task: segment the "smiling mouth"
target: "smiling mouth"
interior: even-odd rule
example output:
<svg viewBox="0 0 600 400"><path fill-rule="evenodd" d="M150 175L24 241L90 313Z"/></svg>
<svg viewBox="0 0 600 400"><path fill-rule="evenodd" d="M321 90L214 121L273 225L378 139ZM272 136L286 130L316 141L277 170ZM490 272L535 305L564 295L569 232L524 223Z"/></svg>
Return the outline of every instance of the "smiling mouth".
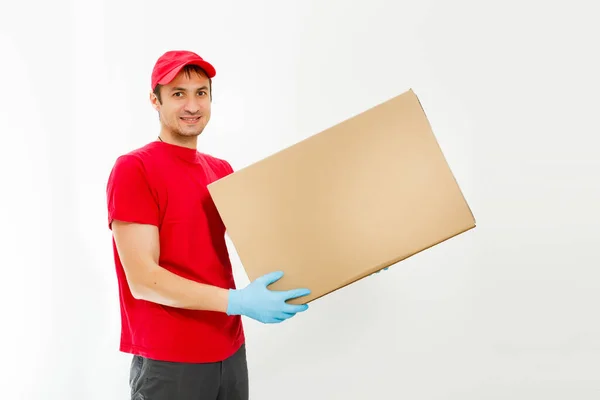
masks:
<svg viewBox="0 0 600 400"><path fill-rule="evenodd" d="M200 118L199 116L197 117L180 117L181 120L188 124L194 124L198 122Z"/></svg>

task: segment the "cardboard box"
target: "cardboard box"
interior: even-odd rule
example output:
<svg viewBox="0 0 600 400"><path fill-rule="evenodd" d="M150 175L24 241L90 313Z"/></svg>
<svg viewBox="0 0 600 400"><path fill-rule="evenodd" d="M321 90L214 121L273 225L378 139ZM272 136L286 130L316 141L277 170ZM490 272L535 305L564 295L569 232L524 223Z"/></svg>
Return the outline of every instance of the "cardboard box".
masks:
<svg viewBox="0 0 600 400"><path fill-rule="evenodd" d="M227 229L228 234L251 281L266 273L278 270L284 271L283 278L269 287L275 291L304 287L311 289L311 295L289 302L297 304L310 302L475 227L475 219L444 157L418 98L412 89L255 163L209 185L208 189Z"/></svg>

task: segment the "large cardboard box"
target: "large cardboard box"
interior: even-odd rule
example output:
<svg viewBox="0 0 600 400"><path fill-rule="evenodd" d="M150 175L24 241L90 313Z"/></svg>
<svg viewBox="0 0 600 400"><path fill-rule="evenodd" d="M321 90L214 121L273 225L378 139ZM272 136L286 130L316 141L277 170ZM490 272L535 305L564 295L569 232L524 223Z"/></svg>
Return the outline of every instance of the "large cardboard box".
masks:
<svg viewBox="0 0 600 400"><path fill-rule="evenodd" d="M441 150L418 98L412 89L257 162L209 185L208 189L226 227L229 236L251 281L266 273L278 270L284 271L283 278L269 287L275 291L303 287L311 288L312 294L289 302L297 304L310 302L475 227L475 219Z"/></svg>

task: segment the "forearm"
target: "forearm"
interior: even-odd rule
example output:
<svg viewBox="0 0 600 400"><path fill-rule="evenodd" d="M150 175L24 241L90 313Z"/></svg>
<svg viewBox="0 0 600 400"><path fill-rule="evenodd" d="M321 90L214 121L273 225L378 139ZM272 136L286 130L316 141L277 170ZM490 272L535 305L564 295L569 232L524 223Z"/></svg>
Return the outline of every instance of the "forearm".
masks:
<svg viewBox="0 0 600 400"><path fill-rule="evenodd" d="M187 309L215 311L218 312L226 312L228 304L228 297L229 293L228 289L218 287L200 283L181 277L156 264L152 264L145 272L144 274L134 279L129 279L132 292L136 298L168 306Z"/></svg>

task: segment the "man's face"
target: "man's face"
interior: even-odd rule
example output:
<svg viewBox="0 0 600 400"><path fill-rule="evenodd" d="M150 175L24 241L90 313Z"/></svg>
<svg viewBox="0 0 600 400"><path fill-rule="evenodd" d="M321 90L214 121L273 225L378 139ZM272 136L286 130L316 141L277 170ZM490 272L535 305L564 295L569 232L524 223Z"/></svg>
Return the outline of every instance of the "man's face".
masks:
<svg viewBox="0 0 600 400"><path fill-rule="evenodd" d="M209 121L211 113L210 84L209 80L203 73L197 73L192 71L188 74L181 72L167 85L163 86L160 91L161 97L161 103L152 93L151 100L154 107L159 113L160 120L164 130L169 131L174 138L183 139L194 138L200 135Z"/></svg>

